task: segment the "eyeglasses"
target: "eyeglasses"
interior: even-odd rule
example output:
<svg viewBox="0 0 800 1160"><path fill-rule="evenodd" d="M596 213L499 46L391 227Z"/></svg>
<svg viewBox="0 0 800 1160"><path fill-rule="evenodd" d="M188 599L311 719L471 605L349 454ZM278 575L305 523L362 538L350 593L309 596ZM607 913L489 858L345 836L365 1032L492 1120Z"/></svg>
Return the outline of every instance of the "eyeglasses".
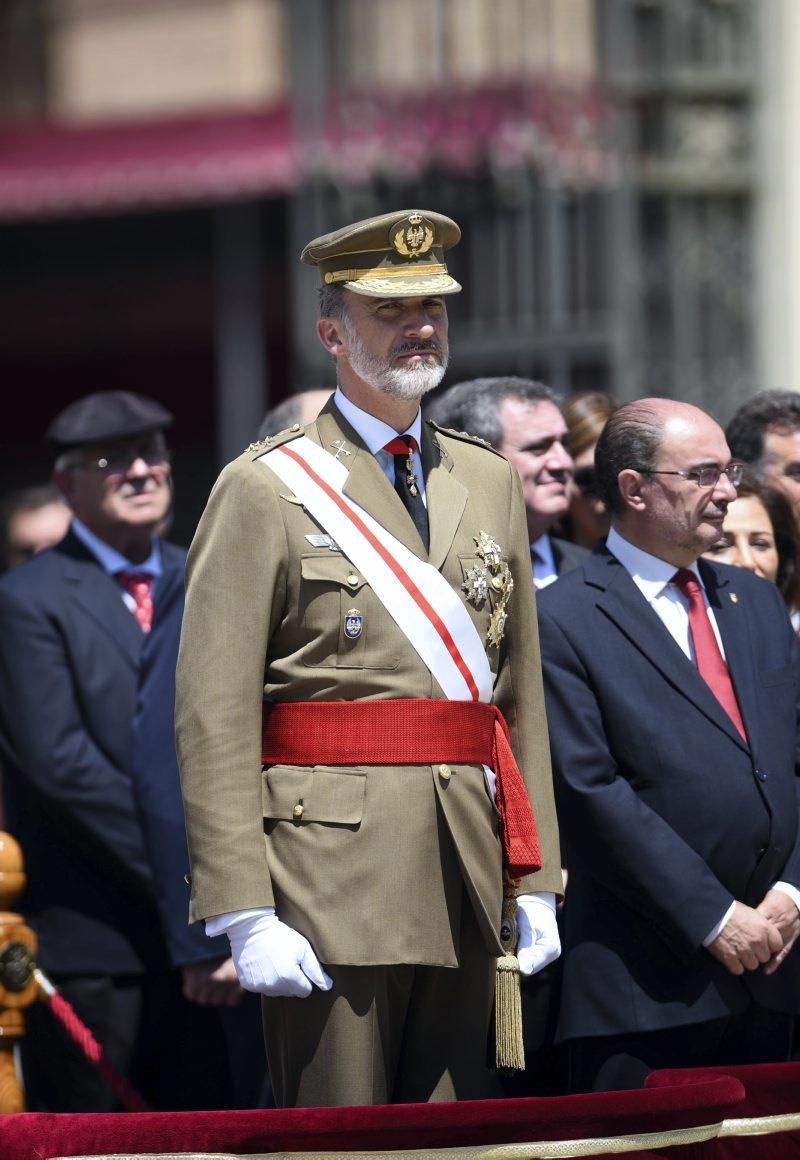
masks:
<svg viewBox="0 0 800 1160"><path fill-rule="evenodd" d="M712 489L716 487L721 475L725 474L733 487L737 488L741 484L744 466L741 462L731 462L726 467L706 466L685 471L677 470L655 470L644 468L636 468L644 474L653 475L675 475L696 483L703 489Z"/></svg>
<svg viewBox="0 0 800 1160"><path fill-rule="evenodd" d="M171 456L163 441L150 439L139 444L126 444L108 448L105 454L95 459L80 458L68 465L70 469L96 470L108 474L123 474L128 472L135 461L141 458L151 468L165 468L170 462Z"/></svg>
<svg viewBox="0 0 800 1160"><path fill-rule="evenodd" d="M593 496L596 494L596 472L594 466L587 466L574 470L573 479L575 485L584 495Z"/></svg>

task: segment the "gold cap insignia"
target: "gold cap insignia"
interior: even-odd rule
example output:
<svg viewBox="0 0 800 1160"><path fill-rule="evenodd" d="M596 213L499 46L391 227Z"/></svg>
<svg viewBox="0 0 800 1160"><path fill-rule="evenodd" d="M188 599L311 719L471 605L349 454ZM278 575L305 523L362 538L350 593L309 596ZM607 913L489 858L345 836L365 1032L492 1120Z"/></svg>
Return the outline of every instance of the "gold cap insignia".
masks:
<svg viewBox="0 0 800 1160"><path fill-rule="evenodd" d="M420 214L416 212L409 215L407 219L396 224L390 231L390 242L397 253L406 258L414 259L423 255L431 248L434 238L434 230L432 224Z"/></svg>

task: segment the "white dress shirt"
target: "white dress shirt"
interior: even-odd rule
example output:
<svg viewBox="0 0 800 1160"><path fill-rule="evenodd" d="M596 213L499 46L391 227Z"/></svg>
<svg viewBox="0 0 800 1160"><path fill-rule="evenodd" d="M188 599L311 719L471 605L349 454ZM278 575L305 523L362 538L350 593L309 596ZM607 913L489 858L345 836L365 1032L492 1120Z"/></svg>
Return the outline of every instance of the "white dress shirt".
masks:
<svg viewBox="0 0 800 1160"><path fill-rule="evenodd" d="M98 561L108 575L113 576L119 572L145 573L156 579L161 576L163 569L159 541L153 537L151 552L147 559L141 564L134 564L112 547L98 537L84 524L78 518L73 516L70 529ZM121 598L130 611L135 614L136 608L135 598L129 593L120 588Z"/></svg>
<svg viewBox="0 0 800 1160"><path fill-rule="evenodd" d="M381 420L358 407L337 387L333 401L346 420L354 429L374 456L390 483L394 486L395 481L394 458L392 454L383 450L384 446L400 434L414 436L418 450L411 454L417 487L426 505L425 482L420 452L422 419L419 408L412 423L404 432L400 433Z"/></svg>
<svg viewBox="0 0 800 1160"><path fill-rule="evenodd" d="M532 543L530 547L532 557L534 585L536 589L541 589L546 587L557 580L558 576L549 535L545 533Z"/></svg>
<svg viewBox="0 0 800 1160"><path fill-rule="evenodd" d="M671 579L678 569L673 565L638 548L622 537L616 529L611 528L606 542L607 548L625 568L638 588L687 657L696 663L689 628L689 601ZM702 579L696 561L688 568L698 580L706 606L706 611L723 658L725 651L713 611L709 605ZM726 912L705 938L702 945L707 946L721 933L734 911L736 903L732 903ZM800 910L800 891L788 883L776 882L773 888L786 893Z"/></svg>

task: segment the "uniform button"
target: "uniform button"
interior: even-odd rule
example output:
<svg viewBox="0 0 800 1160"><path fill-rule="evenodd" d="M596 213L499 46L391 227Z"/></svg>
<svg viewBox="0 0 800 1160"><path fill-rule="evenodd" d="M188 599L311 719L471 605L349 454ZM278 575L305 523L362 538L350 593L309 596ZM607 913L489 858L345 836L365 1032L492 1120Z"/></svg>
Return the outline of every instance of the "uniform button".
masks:
<svg viewBox="0 0 800 1160"><path fill-rule="evenodd" d="M301 818L304 812L304 806L299 801L293 808L293 816L296 818Z"/></svg>
<svg viewBox="0 0 800 1160"><path fill-rule="evenodd" d="M763 783L767 780L767 776L766 772L759 768L755 770L755 776L758 781Z"/></svg>
<svg viewBox="0 0 800 1160"><path fill-rule="evenodd" d="M358 575L352 572L347 576L347 583L352 586L359 584L359 579Z"/></svg>
<svg viewBox="0 0 800 1160"><path fill-rule="evenodd" d="M446 781L450 779L451 775L451 770L447 764L440 764L438 771L441 778Z"/></svg>
<svg viewBox="0 0 800 1160"><path fill-rule="evenodd" d="M300 430L302 426L298 423L296 423L291 426L291 430L292 432L296 432Z"/></svg>
<svg viewBox="0 0 800 1160"><path fill-rule="evenodd" d="M184 881L186 885L191 886L192 882L191 874L187 873L184 876Z"/></svg>

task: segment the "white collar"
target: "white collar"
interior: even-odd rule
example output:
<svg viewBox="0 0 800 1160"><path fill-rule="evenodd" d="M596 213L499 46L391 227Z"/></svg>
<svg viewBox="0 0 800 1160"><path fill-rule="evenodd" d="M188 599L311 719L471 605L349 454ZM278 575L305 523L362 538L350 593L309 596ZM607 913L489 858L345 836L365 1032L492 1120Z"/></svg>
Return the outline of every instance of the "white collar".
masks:
<svg viewBox="0 0 800 1160"><path fill-rule="evenodd" d="M398 433L395 429L376 417L364 411L347 398L337 385L333 400L335 405L361 438L373 455L382 450L388 442L397 437ZM411 425L402 434L413 435L418 447L421 447L421 412L419 408Z"/></svg>
<svg viewBox="0 0 800 1160"><path fill-rule="evenodd" d="M120 571L133 572L144 572L159 578L163 570L160 548L157 538L153 537L151 553L142 564L134 564L97 536L74 515L70 526L72 532L96 558L106 572L111 576Z"/></svg>
<svg viewBox="0 0 800 1160"><path fill-rule="evenodd" d="M540 565L543 572L556 572L555 560L554 559L550 537L548 533L544 533L530 545L531 554L537 553L540 560Z"/></svg>
<svg viewBox="0 0 800 1160"><path fill-rule="evenodd" d="M650 601L656 599L670 582L678 569L672 564L648 553L637 547L621 536L617 530L612 527L607 537L606 546L625 568L644 595ZM703 584L696 560L688 569L696 576L702 588Z"/></svg>

